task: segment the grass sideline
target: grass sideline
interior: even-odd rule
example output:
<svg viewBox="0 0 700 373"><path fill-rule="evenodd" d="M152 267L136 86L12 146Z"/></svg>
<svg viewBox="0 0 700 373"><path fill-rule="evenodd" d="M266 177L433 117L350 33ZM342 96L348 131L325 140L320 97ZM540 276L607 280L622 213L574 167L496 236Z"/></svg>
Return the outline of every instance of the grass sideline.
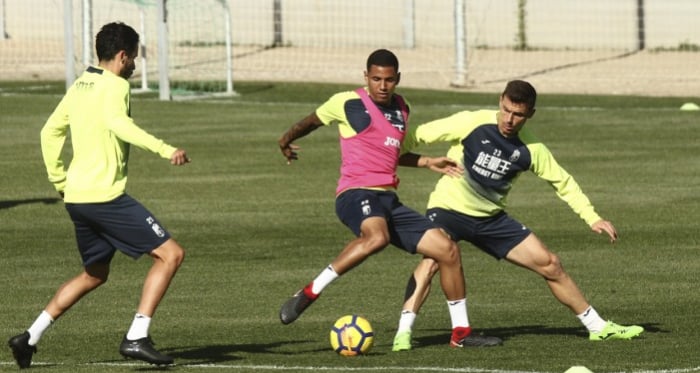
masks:
<svg viewBox="0 0 700 373"><path fill-rule="evenodd" d="M284 300L318 273L352 236L335 218L333 196L338 166L337 131L323 128L297 143L302 147L299 162L287 167L275 143L281 133L333 93L353 86L262 83L238 83L239 97L177 102L159 102L154 94L132 96L132 115L141 126L172 144L186 149L194 162L179 169L142 150L132 150L128 192L149 207L188 251L187 259L155 317L151 331L157 346L177 359L172 371L244 371L267 372L316 370L341 371L562 372L578 364L596 372L700 372L700 319L697 287L700 270L697 229L700 177L696 138L700 114L677 110L688 98L540 95L537 116L528 124L583 187L601 215L614 222L622 238L614 246L591 232L545 184L531 175L524 175L512 194L509 212L530 226L560 258L600 314L617 322L642 324L648 331L639 340L590 343L577 319L555 300L539 277L504 262L498 262L470 246L462 243L468 291L470 321L478 331L505 339L504 347L456 350L448 349L449 323L445 302L437 283L418 320L414 334L418 347L408 353L390 352L403 296L404 283L418 259L391 247L339 279L297 322L283 327L276 314ZM4 340L28 327L59 285L80 270L71 223L46 178L40 154L38 132L62 94L62 83L3 83L0 89L0 165L3 176L0 203L0 281L4 298L0 305L0 334ZM142 279L151 263L147 257L135 262L120 254L115 258L109 283L84 299L51 327L40 343L35 370L57 372L112 372L150 370L149 366L120 359L117 348L137 305ZM497 95L399 89L413 104L413 124L468 109L497 107ZM334 320L347 313L361 313L373 323L377 336L370 355L344 359L330 350L327 333ZM427 170L400 169L402 202L422 212L437 176ZM0 371L16 369L7 346L0 355ZM445 148L431 147L424 152L439 155Z"/></svg>

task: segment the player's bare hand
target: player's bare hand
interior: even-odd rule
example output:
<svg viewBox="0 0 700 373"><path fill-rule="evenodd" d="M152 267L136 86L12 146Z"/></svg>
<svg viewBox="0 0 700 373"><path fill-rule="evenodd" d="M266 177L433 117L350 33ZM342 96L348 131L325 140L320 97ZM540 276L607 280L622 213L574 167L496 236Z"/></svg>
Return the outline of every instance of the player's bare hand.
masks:
<svg viewBox="0 0 700 373"><path fill-rule="evenodd" d="M458 163L451 159L447 157L437 157L435 158L428 158L426 165L430 170L453 177L460 177L464 174L464 169Z"/></svg>
<svg viewBox="0 0 700 373"><path fill-rule="evenodd" d="M593 232L600 234L606 233L609 237L611 243L617 242L618 234L615 228L610 221L603 220L599 220L592 225L591 228Z"/></svg>
<svg viewBox="0 0 700 373"><path fill-rule="evenodd" d="M290 163L294 160L298 160L298 156L297 151L301 148L298 146L293 144L289 144L285 145L280 144L280 149L283 155L287 160L287 164L292 164Z"/></svg>
<svg viewBox="0 0 700 373"><path fill-rule="evenodd" d="M191 161L189 157L187 155L185 150L181 149L177 149L171 156L170 159L170 163L173 165L183 165L190 162Z"/></svg>

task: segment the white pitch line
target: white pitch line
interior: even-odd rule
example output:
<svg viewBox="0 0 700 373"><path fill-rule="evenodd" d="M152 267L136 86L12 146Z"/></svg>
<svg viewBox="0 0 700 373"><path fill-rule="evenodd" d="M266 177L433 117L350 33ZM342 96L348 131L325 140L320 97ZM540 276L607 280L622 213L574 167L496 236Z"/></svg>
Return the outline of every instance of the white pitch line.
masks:
<svg viewBox="0 0 700 373"><path fill-rule="evenodd" d="M548 372L529 371L507 370L475 368L423 367L400 367L396 366L388 367L349 367L327 366L293 366L271 365L237 365L215 364L182 364L172 366L174 367L204 369L223 369L244 371L259 370L290 371L316 371L339 372L391 372L395 371L404 372L434 372L457 373L546 373ZM630 371L626 373L689 373L700 372L700 366L692 368L664 369L658 370L644 370ZM83 363L74 365L81 366L129 367L149 367L144 363ZM32 364L34 366L69 366L61 363L37 362ZM0 366L14 366L15 362L0 362ZM618 371L617 373L624 373L627 371Z"/></svg>

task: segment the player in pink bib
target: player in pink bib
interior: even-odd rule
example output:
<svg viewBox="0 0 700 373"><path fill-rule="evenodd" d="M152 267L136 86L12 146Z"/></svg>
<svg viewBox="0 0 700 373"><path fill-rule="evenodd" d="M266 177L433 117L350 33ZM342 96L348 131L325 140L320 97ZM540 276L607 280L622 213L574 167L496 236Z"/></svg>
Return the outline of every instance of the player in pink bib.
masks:
<svg viewBox="0 0 700 373"><path fill-rule="evenodd" d="M349 188L388 187L396 188L399 182L396 171L400 154L401 144L404 137L408 115L408 109L402 97L395 93L394 98L399 109L386 115L391 119L391 115L395 115L395 124L391 123L385 115L371 99L363 87L354 90L360 98L361 102L370 118L370 122L367 128L353 136L340 138L342 161L336 196Z"/></svg>

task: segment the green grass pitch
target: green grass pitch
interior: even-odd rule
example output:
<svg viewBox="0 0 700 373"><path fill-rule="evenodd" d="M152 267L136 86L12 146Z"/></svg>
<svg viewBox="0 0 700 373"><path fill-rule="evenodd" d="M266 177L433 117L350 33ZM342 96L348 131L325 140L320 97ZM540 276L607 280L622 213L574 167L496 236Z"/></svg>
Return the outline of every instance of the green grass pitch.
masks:
<svg viewBox="0 0 700 373"><path fill-rule="evenodd" d="M615 245L594 234L545 184L531 175L524 175L511 195L509 212L532 228L563 261L565 267L603 317L624 324L641 324L648 330L638 340L591 343L578 320L552 297L541 278L518 267L497 261L466 244L461 244L467 281L470 320L476 331L504 338L503 347L455 350L448 348L449 316L437 282L415 326L416 349L407 353L391 353L391 343L398 320L405 283L419 258L390 247L336 281L298 321L284 327L277 318L280 304L326 266L352 235L335 217L333 196L338 170L337 128L322 128L301 141L300 160L288 167L275 142L283 131L337 91L351 86L262 83L239 83L239 97L170 102L159 102L154 94L132 96L132 115L139 125L172 144L187 149L193 162L185 167L173 167L165 160L137 149L132 151L128 192L154 212L189 254L155 317L150 331L158 347L176 358L176 372L288 372L318 370L334 372L563 372L572 366L585 366L594 372L700 372L699 219L700 165L697 142L700 112L679 112L680 105L692 98L661 98L541 95L536 116L527 124L548 145L562 165L574 176L602 215L616 224L621 238ZM0 191L0 336L4 340L28 327L62 282L81 270L69 217L45 176L39 145L39 130L62 94L62 83L3 83L0 87ZM148 365L120 359L117 348L133 316L150 258L133 261L118 253L108 283L85 298L47 331L34 358L36 372L112 372L148 370ZM398 89L413 103L413 125L461 110L496 107L498 95ZM328 330L338 317L350 313L363 314L376 329L375 345L368 357L342 358L329 348ZM404 203L422 212L437 175L425 170L402 168L399 194ZM0 351L0 372L17 370L6 344ZM424 148L424 154L440 155L446 148Z"/></svg>

